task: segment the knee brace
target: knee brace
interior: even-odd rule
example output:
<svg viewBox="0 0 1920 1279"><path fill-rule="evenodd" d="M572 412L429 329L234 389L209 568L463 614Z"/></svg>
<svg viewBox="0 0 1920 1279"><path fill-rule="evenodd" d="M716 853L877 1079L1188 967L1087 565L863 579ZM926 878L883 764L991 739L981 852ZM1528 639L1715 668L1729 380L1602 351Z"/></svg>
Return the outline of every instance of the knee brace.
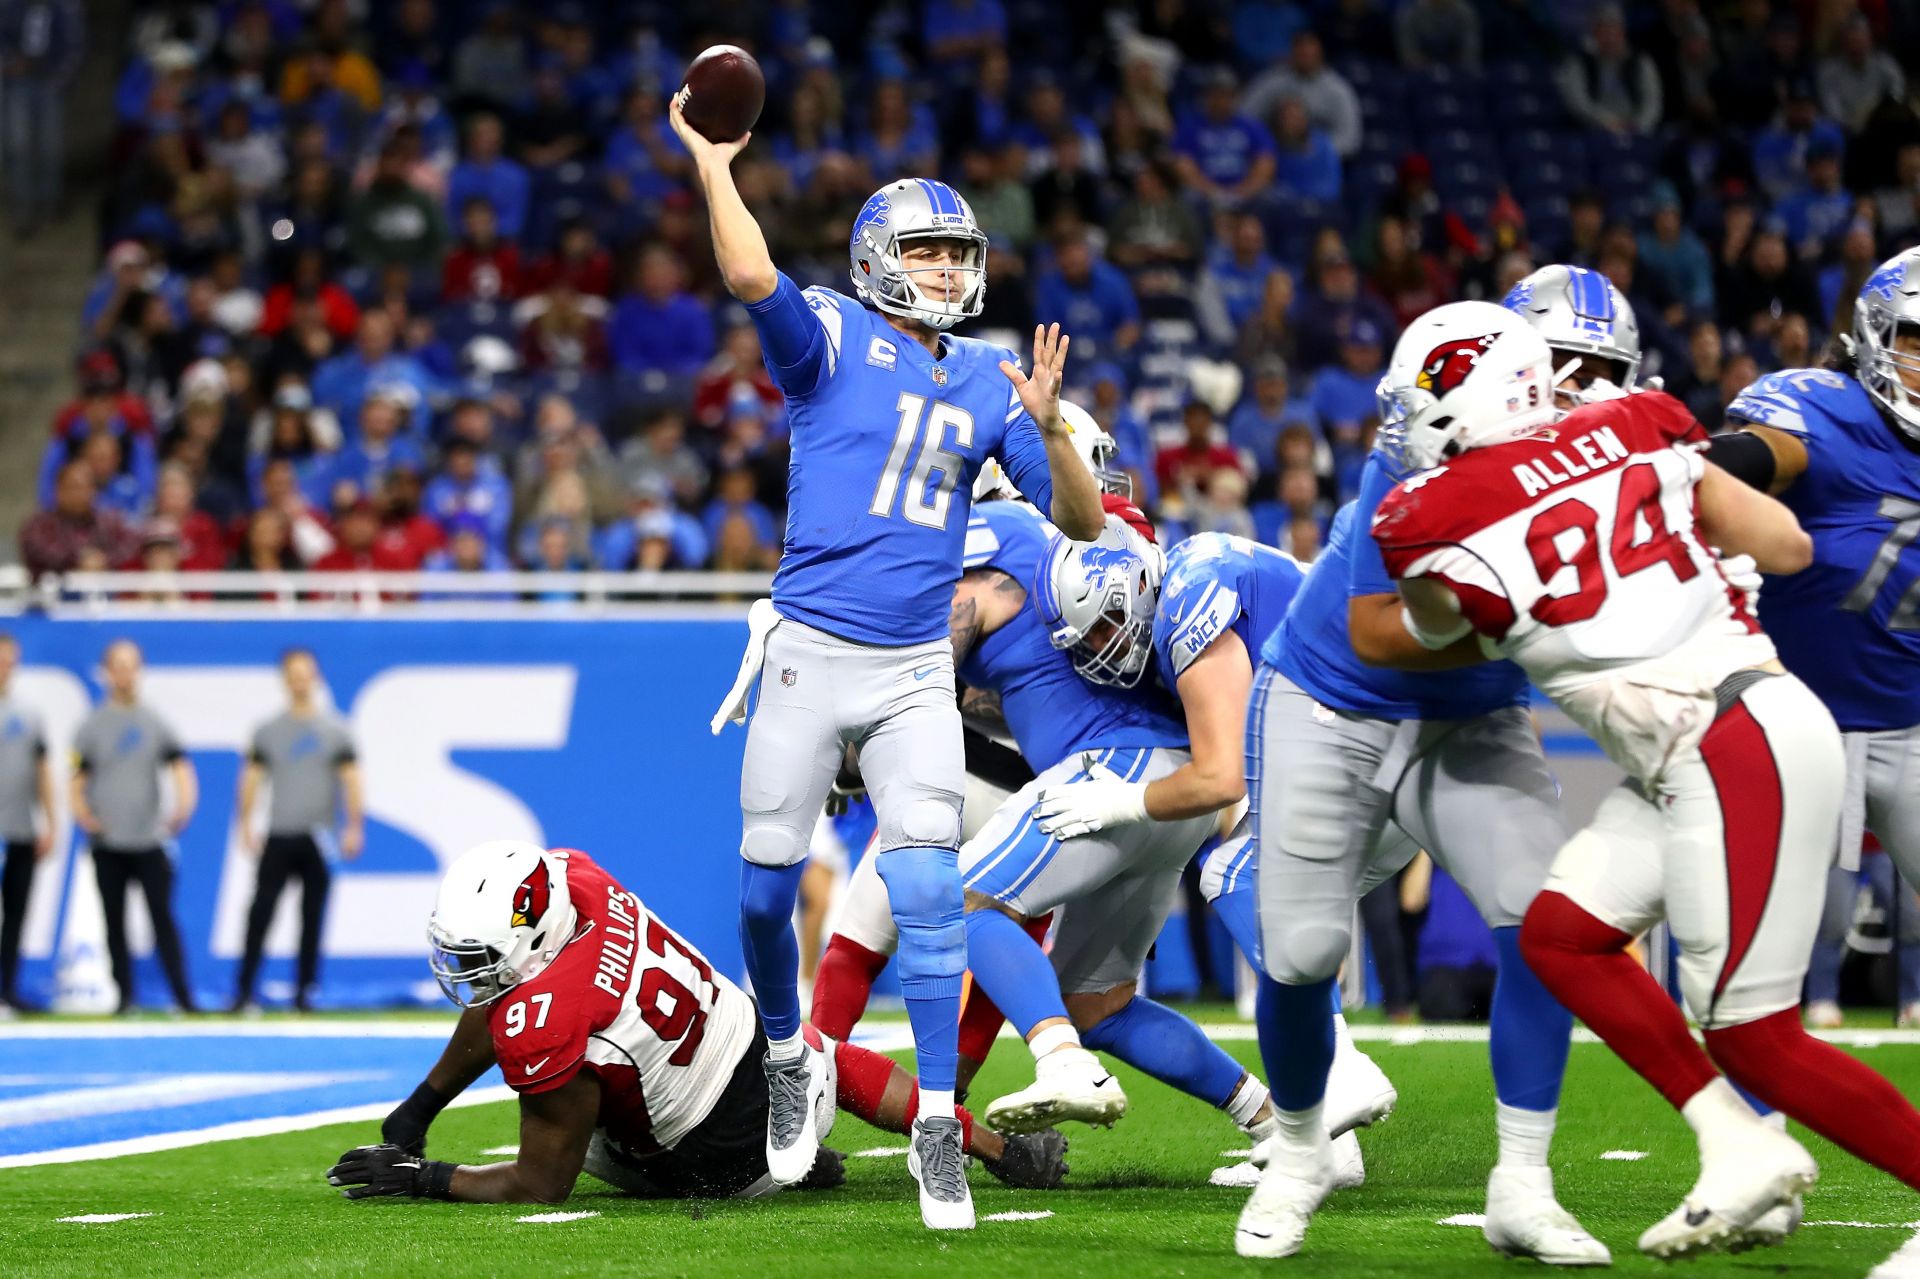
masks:
<svg viewBox="0 0 1920 1279"><path fill-rule="evenodd" d="M1278 982L1296 986L1316 983L1335 977L1351 946L1351 934L1348 925L1321 921L1315 921L1267 930L1263 947L1263 955L1269 976Z"/></svg>
<svg viewBox="0 0 1920 1279"><path fill-rule="evenodd" d="M907 847L880 854L879 873L885 882L900 935L898 961L903 992L924 989L928 984L951 985L955 995L966 966L966 936L956 850L949 848Z"/></svg>
<svg viewBox="0 0 1920 1279"><path fill-rule="evenodd" d="M757 818L749 813L740 848L741 856L747 862L758 866L780 868L797 865L807 857L810 844L809 838L796 827L777 818L767 817Z"/></svg>
<svg viewBox="0 0 1920 1279"><path fill-rule="evenodd" d="M879 819L872 852L887 852L918 847L957 850L961 827L961 796L922 789L901 805L891 806L892 811L877 814Z"/></svg>

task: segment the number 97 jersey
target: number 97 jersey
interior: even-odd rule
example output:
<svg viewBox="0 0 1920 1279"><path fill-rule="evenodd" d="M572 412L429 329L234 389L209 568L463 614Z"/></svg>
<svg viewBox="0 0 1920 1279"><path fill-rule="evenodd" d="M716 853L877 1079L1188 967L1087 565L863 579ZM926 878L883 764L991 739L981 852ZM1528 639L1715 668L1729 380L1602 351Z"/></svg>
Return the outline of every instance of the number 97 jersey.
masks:
<svg viewBox="0 0 1920 1279"><path fill-rule="evenodd" d="M1515 442L1473 450L1402 482L1382 501L1372 529L1393 578L1431 577L1451 587L1473 627L1524 668L1543 691L1554 697L1625 667L1668 657L1684 649L1699 655L1699 676L1709 690L1725 674L1774 655L1739 593L1728 585L1693 524L1694 491L1704 467L1695 446L1705 434L1678 400L1650 391L1582 407L1548 430Z"/></svg>
<svg viewBox="0 0 1920 1279"><path fill-rule="evenodd" d="M632 1154L646 1154L671 1147L711 1112L754 1036L755 1012L749 999L694 948L649 913L639 901L582 852L567 851L567 885L578 916L575 936L534 979L513 987L492 1006L488 1020L499 1068L508 1085L521 1094L541 1093L563 1086L584 1071L594 1076L603 1091L598 1124L608 1138Z"/></svg>

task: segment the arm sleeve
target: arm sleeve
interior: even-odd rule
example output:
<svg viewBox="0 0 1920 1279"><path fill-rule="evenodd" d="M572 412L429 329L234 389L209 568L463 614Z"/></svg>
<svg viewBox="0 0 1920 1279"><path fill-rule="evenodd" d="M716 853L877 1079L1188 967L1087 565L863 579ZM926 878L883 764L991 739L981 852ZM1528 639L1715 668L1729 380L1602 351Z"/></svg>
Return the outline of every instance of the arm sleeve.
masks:
<svg viewBox="0 0 1920 1279"><path fill-rule="evenodd" d="M1704 453L1705 458L1751 487L1763 493L1768 492L1776 475L1776 460L1771 446L1757 435L1743 430L1726 431L1710 439Z"/></svg>
<svg viewBox="0 0 1920 1279"><path fill-rule="evenodd" d="M1373 544L1394 580L1430 578L1450 587L1460 604L1462 615L1473 629L1497 641L1503 639L1516 621L1516 612L1503 583L1484 560L1423 520L1416 495L1400 490L1390 493L1382 504L1364 541ZM1443 636L1425 635L1410 626L1409 631L1424 647L1440 647Z"/></svg>
<svg viewBox="0 0 1920 1279"><path fill-rule="evenodd" d="M779 388L790 398L804 398L816 390L822 380L837 368L843 316L838 298L823 289L803 293L784 272L777 272L774 293L746 307L759 335L769 370Z"/></svg>
<svg viewBox="0 0 1920 1279"><path fill-rule="evenodd" d="M1010 404L1005 432L996 455L1021 495L1050 519L1053 500L1053 486L1046 448L1037 425L1021 405L1010 387Z"/></svg>

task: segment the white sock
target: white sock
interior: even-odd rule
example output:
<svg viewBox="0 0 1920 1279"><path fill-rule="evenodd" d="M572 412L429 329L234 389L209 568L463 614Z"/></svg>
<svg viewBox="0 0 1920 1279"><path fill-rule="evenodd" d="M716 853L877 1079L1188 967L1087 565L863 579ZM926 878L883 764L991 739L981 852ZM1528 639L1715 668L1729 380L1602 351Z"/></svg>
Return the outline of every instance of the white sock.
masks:
<svg viewBox="0 0 1920 1279"><path fill-rule="evenodd" d="M931 1090L923 1088L920 1092L917 1118L938 1117L954 1117L957 1109L955 1090Z"/></svg>
<svg viewBox="0 0 1920 1279"><path fill-rule="evenodd" d="M1499 1151L1497 1164L1503 1167L1547 1167L1549 1150L1556 1123L1557 1110L1526 1110L1496 1101L1496 1127Z"/></svg>
<svg viewBox="0 0 1920 1279"><path fill-rule="evenodd" d="M1759 1121L1755 1113L1724 1078L1716 1076L1710 1083L1701 1089L1681 1107L1681 1112L1703 1146L1713 1137Z"/></svg>
<svg viewBox="0 0 1920 1279"><path fill-rule="evenodd" d="M1063 1047L1081 1047L1081 1041L1072 1024L1064 1022L1038 1032L1027 1042L1036 1062Z"/></svg>
<svg viewBox="0 0 1920 1279"><path fill-rule="evenodd" d="M1787 1129L1787 1117L1783 1111L1771 1111L1766 1114L1760 1116L1761 1122L1778 1132L1785 1133Z"/></svg>
<svg viewBox="0 0 1920 1279"><path fill-rule="evenodd" d="M802 1055L805 1047L803 1033L798 1031L788 1038L779 1039L768 1037L768 1057L780 1061L792 1060Z"/></svg>
<svg viewBox="0 0 1920 1279"><path fill-rule="evenodd" d="M1269 1091L1259 1079L1248 1074L1222 1108L1242 1129L1250 1129L1260 1111L1268 1101Z"/></svg>
<svg viewBox="0 0 1920 1279"><path fill-rule="evenodd" d="M1325 1129L1322 1104L1317 1103L1307 1109L1296 1111L1290 1111L1277 1108L1273 1111L1281 1144L1298 1148L1310 1147L1325 1139Z"/></svg>

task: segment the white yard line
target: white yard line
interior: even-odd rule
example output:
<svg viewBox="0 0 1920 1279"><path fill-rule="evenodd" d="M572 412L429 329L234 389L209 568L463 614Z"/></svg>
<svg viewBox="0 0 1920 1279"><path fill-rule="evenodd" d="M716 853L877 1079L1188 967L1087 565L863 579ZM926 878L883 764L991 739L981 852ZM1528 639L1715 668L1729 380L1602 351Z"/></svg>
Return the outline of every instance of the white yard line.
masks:
<svg viewBox="0 0 1920 1279"><path fill-rule="evenodd" d="M235 1122L198 1129L153 1134L134 1138L0 1157L0 1169L80 1162L183 1148L223 1141L302 1131L334 1124L381 1120L392 1110L396 1100ZM449 1104L448 1109L468 1107L509 1100L516 1094L505 1085L470 1090Z"/></svg>
<svg viewBox="0 0 1920 1279"><path fill-rule="evenodd" d="M1038 1211L1005 1211L981 1216L980 1221L995 1222L1035 1221L1053 1217L1055 1213L1049 1209Z"/></svg>
<svg viewBox="0 0 1920 1279"><path fill-rule="evenodd" d="M1437 1220L1435 1224L1445 1226L1480 1228L1486 1224L1486 1216L1482 1213L1462 1213Z"/></svg>
<svg viewBox="0 0 1920 1279"><path fill-rule="evenodd" d="M852 1157L869 1158L884 1158L907 1155L910 1147L902 1146L884 1146L851 1152Z"/></svg>
<svg viewBox="0 0 1920 1279"><path fill-rule="evenodd" d="M1645 1151L1627 1150L1621 1149L1605 1151L1598 1157L1602 1160L1611 1161L1638 1161L1646 1159L1649 1153Z"/></svg>
<svg viewBox="0 0 1920 1279"><path fill-rule="evenodd" d="M75 1215L58 1218L60 1223L87 1224L108 1224L128 1220L152 1217L156 1213L144 1212L132 1212L130 1213L99 1213Z"/></svg>
<svg viewBox="0 0 1920 1279"><path fill-rule="evenodd" d="M569 1222L598 1217L602 1215L597 1211L561 1211L526 1215L516 1219L516 1224L548 1224Z"/></svg>

